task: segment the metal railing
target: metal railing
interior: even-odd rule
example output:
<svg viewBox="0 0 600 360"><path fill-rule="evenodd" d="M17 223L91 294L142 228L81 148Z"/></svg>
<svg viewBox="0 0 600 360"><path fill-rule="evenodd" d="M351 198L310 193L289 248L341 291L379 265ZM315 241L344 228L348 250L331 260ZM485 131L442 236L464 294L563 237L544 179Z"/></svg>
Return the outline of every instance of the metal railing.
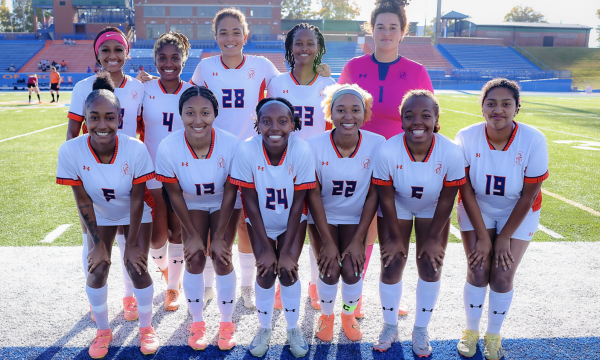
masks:
<svg viewBox="0 0 600 360"><path fill-rule="evenodd" d="M551 71L553 70L535 57L511 40L512 45L514 49L529 60L531 61L537 66L543 69L544 70Z"/></svg>

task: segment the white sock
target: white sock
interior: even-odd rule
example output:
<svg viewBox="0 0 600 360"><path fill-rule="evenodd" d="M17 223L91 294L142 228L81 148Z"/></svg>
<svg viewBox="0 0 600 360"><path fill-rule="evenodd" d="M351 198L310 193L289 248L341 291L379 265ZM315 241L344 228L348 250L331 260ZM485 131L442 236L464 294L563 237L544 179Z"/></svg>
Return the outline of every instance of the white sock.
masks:
<svg viewBox="0 0 600 360"><path fill-rule="evenodd" d="M282 285L281 286L281 299L283 307L284 314L287 324L287 330L299 327L298 326L299 314L301 298L301 286L300 281L295 281L293 285L287 287Z"/></svg>
<svg viewBox="0 0 600 360"><path fill-rule="evenodd" d="M203 313L204 279L203 274L192 274L185 270L183 277L183 288L189 311L193 318L193 322L198 322L203 321Z"/></svg>
<svg viewBox="0 0 600 360"><path fill-rule="evenodd" d="M437 301L441 284L441 280L434 282L427 282L419 278L418 280L416 292L416 307L415 326L427 328Z"/></svg>
<svg viewBox="0 0 600 360"><path fill-rule="evenodd" d="M379 286L380 300L382 305L383 315L384 322L390 325L396 325L398 322L398 309L400 304L400 300L402 293L402 280L396 284L387 285L380 281Z"/></svg>
<svg viewBox="0 0 600 360"><path fill-rule="evenodd" d="M139 289L133 288L133 292L135 295L138 305L139 320L139 324L140 328L148 327L151 326L152 316L152 306L154 290L153 287L153 283L151 285L143 289Z"/></svg>
<svg viewBox="0 0 600 360"><path fill-rule="evenodd" d="M82 259L84 273L86 280L88 276L88 260L87 258L89 250L88 251L87 235L86 233L82 233L83 242Z"/></svg>
<svg viewBox="0 0 600 360"><path fill-rule="evenodd" d="M354 310L358 304L362 293L363 283L362 277L356 284L351 285L347 284L342 280L342 285L341 287L343 304L342 308L343 314L350 315L354 313Z"/></svg>
<svg viewBox="0 0 600 360"><path fill-rule="evenodd" d="M271 329L271 322L273 314L273 310L275 299L275 284L270 288L266 289L262 288L256 281L255 283L255 297L259 323L261 328Z"/></svg>
<svg viewBox="0 0 600 360"><path fill-rule="evenodd" d="M337 292L338 284L332 285L325 284L319 277L316 283L317 291L320 300L321 310L322 314L328 316L333 314Z"/></svg>
<svg viewBox="0 0 600 360"><path fill-rule="evenodd" d="M170 290L179 290L179 282L181 277L181 273L183 268L183 244L178 244L168 243L168 267L169 271L168 275L169 279L167 289Z"/></svg>
<svg viewBox="0 0 600 360"><path fill-rule="evenodd" d="M89 287L86 283L86 292L99 330L109 329L108 313L107 304L107 285L103 286L102 288L96 289Z"/></svg>
<svg viewBox="0 0 600 360"><path fill-rule="evenodd" d="M239 252L239 258L241 273L241 286L251 286L254 282L254 273L256 265L255 257L253 253L247 253L249 254Z"/></svg>
<svg viewBox="0 0 600 360"><path fill-rule="evenodd" d="M465 282L463 294L465 312L467 322L466 329L478 332L483 310L483 304L484 304L487 291L487 287L476 287L467 282Z"/></svg>
<svg viewBox="0 0 600 360"><path fill-rule="evenodd" d="M512 289L506 293L498 293L490 289L489 298L488 320L488 324L487 333L500 334L500 330L503 322L506 317L512 301L514 289Z"/></svg>
<svg viewBox="0 0 600 360"><path fill-rule="evenodd" d="M213 263L211 257L207 256L206 258L206 262L203 274L204 274L204 284L205 288L212 287L213 285L214 277L215 275Z"/></svg>
<svg viewBox="0 0 600 360"><path fill-rule="evenodd" d="M217 275L216 280L217 302L218 308L221 314L221 322L232 322L232 316L235 309L236 283L236 274L235 269L230 274L222 276Z"/></svg>
<svg viewBox="0 0 600 360"><path fill-rule="evenodd" d="M312 246L309 245L309 255L310 269L310 273L311 279L309 283L313 285L318 283L319 274L317 262L316 258L314 254Z"/></svg>
<svg viewBox="0 0 600 360"><path fill-rule="evenodd" d="M128 273L124 263L124 256L126 240L124 234L116 234L116 240L120 253L121 266L124 282L124 297L130 297L134 294L132 281Z"/></svg>
<svg viewBox="0 0 600 360"><path fill-rule="evenodd" d="M167 243L164 243L166 244L162 247L158 249L154 249L150 248L149 250L149 254L153 259L159 270L163 270L167 269L168 265L167 250Z"/></svg>

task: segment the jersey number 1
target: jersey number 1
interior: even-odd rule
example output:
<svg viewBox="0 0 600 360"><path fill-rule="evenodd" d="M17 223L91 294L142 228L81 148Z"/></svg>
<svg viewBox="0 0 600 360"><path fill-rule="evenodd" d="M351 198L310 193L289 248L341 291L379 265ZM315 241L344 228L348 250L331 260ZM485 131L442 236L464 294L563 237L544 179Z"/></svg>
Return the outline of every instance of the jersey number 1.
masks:
<svg viewBox="0 0 600 360"><path fill-rule="evenodd" d="M163 125L168 127L168 132L172 132L173 123L174 115L173 113L167 113L163 112Z"/></svg>

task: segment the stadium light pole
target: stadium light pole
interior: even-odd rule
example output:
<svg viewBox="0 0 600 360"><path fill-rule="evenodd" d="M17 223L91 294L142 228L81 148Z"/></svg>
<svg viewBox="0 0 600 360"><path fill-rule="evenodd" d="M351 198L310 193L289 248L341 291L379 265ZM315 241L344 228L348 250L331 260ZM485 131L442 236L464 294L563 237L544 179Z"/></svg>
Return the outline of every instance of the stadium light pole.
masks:
<svg viewBox="0 0 600 360"><path fill-rule="evenodd" d="M434 41L434 45L438 45L440 34L441 36L441 0L437 0L437 12L435 26Z"/></svg>

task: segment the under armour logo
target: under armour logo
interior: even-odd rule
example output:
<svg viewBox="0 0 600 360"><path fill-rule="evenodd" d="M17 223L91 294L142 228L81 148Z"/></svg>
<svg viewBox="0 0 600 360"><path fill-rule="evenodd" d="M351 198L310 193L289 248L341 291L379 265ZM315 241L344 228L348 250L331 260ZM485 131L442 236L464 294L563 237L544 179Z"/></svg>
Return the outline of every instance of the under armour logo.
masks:
<svg viewBox="0 0 600 360"><path fill-rule="evenodd" d="M531 232L530 231L529 236L533 236L534 234L535 233Z"/></svg>
<svg viewBox="0 0 600 360"><path fill-rule="evenodd" d="M476 157L479 157L477 158L481 157L481 154L480 153L476 153Z"/></svg>
<svg viewBox="0 0 600 360"><path fill-rule="evenodd" d="M505 315L506 313L506 311L502 312L502 313L495 311L493 311L493 314L498 315Z"/></svg>
<svg viewBox="0 0 600 360"><path fill-rule="evenodd" d="M183 260L179 261L175 260L173 260L174 265L175 264L179 262L179 263L183 264Z"/></svg>
<svg viewBox="0 0 600 360"><path fill-rule="evenodd" d="M84 164L83 166L83 170L85 170L90 171L89 165L87 168Z"/></svg>
<svg viewBox="0 0 600 360"><path fill-rule="evenodd" d="M212 75L214 76L218 76L218 72L213 72Z"/></svg>
<svg viewBox="0 0 600 360"><path fill-rule="evenodd" d="M258 309L257 310L257 311L260 315L261 313L266 315L268 313L266 311L262 312Z"/></svg>
<svg viewBox="0 0 600 360"><path fill-rule="evenodd" d="M264 171L264 167L258 166L258 170L263 171Z"/></svg>
<svg viewBox="0 0 600 360"><path fill-rule="evenodd" d="M155 96L149 95L150 100L151 99L155 99Z"/></svg>
<svg viewBox="0 0 600 360"><path fill-rule="evenodd" d="M328 160L327 162L323 162L322 160L322 165L329 165L329 164Z"/></svg>
<svg viewBox="0 0 600 360"><path fill-rule="evenodd" d="M476 306L472 304L470 304L470 308L482 308L482 304L481 304L478 306Z"/></svg>
<svg viewBox="0 0 600 360"><path fill-rule="evenodd" d="M322 300L320 301L323 303L331 303L334 301L332 300L328 301Z"/></svg>
<svg viewBox="0 0 600 360"><path fill-rule="evenodd" d="M189 303L196 302L196 303L200 302L200 299L195 299L195 301L191 299L187 299Z"/></svg>
<svg viewBox="0 0 600 360"><path fill-rule="evenodd" d="M185 166L187 167L188 165L189 167L188 162L182 162L182 166L181 164L182 167Z"/></svg>
<svg viewBox="0 0 600 360"><path fill-rule="evenodd" d="M430 313L434 310L432 309L428 310L424 308L422 308L422 312L430 312Z"/></svg>
<svg viewBox="0 0 600 360"><path fill-rule="evenodd" d="M397 169L403 169L403 165L397 165Z"/></svg>
<svg viewBox="0 0 600 360"><path fill-rule="evenodd" d="M350 304L354 303L358 303L360 300L360 298L355 301L349 301Z"/></svg>
<svg viewBox="0 0 600 360"><path fill-rule="evenodd" d="M368 74L359 74L359 78L365 77L366 79L367 75Z"/></svg>
<svg viewBox="0 0 600 360"><path fill-rule="evenodd" d="M393 308L387 308L387 309L384 307L381 308L385 311L388 310L388 311L392 311L395 309Z"/></svg>
<svg viewBox="0 0 600 360"><path fill-rule="evenodd" d="M231 303L232 305L233 301L234 300L232 300L228 302L226 301L222 301L223 304Z"/></svg>
<svg viewBox="0 0 600 360"><path fill-rule="evenodd" d="M288 310L286 307L285 310L287 312L295 312L296 309Z"/></svg>
<svg viewBox="0 0 600 360"><path fill-rule="evenodd" d="M283 90L283 93L289 93L289 90Z"/></svg>
<svg viewBox="0 0 600 360"><path fill-rule="evenodd" d="M164 256L159 256L158 259L162 259L163 257ZM157 259L158 258L153 256L153 259Z"/></svg>

